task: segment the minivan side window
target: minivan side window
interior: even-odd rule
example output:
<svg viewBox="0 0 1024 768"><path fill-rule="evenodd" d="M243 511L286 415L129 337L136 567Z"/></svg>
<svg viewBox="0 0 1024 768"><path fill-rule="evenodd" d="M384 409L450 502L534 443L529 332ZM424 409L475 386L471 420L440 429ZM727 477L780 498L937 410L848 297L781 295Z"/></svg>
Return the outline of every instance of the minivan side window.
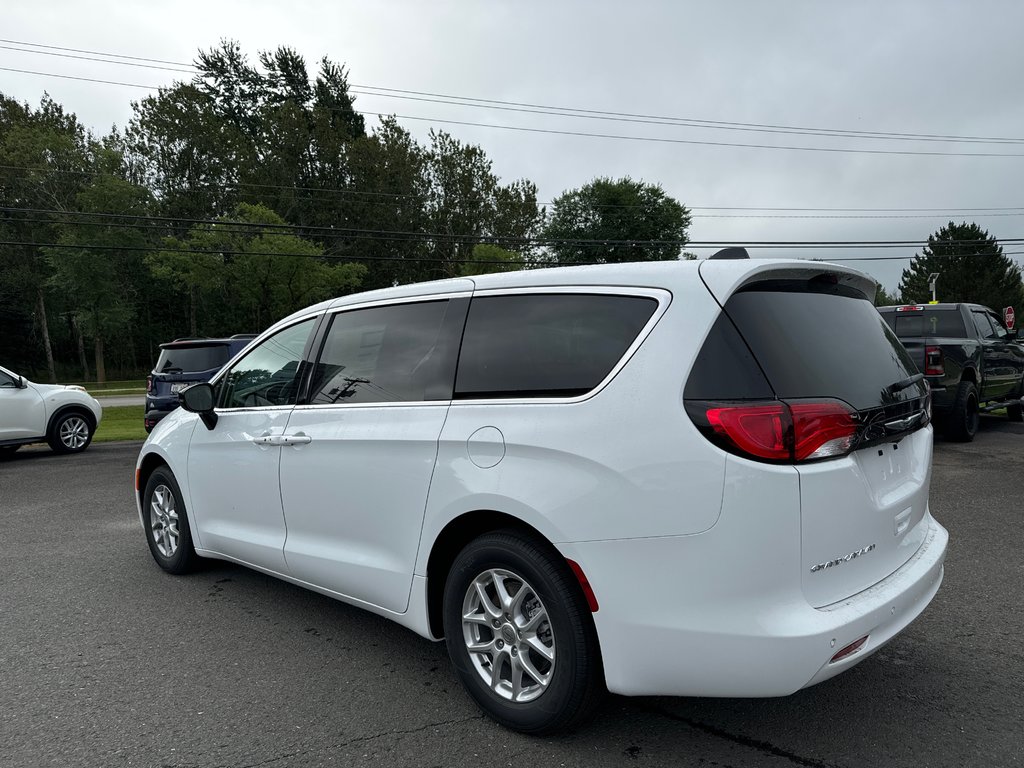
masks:
<svg viewBox="0 0 1024 768"><path fill-rule="evenodd" d="M15 379L9 376L4 372L0 371L0 388L16 388Z"/></svg>
<svg viewBox="0 0 1024 768"><path fill-rule="evenodd" d="M567 294L527 294L475 297L471 303L459 359L455 390L456 399L543 397L565 397L585 394L601 383L619 361L656 310L658 301L650 297L597 294Z"/></svg>
<svg viewBox="0 0 1024 768"><path fill-rule="evenodd" d="M292 405L296 402L305 347L315 322L315 317L289 327L262 341L237 362L219 382L218 408L239 408Z"/></svg>
<svg viewBox="0 0 1024 768"><path fill-rule="evenodd" d="M309 404L333 404L411 402L451 399L458 330L452 330L445 322L451 302L445 299L425 302L404 303L338 312L332 318L313 375Z"/></svg>

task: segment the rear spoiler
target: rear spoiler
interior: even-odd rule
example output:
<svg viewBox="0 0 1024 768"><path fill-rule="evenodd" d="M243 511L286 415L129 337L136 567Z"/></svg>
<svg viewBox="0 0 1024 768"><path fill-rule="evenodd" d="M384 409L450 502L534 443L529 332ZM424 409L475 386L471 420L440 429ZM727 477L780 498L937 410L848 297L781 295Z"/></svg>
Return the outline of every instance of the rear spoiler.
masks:
<svg viewBox="0 0 1024 768"><path fill-rule="evenodd" d="M700 263L699 273L707 288L721 305L734 293L745 285L758 281L774 279L807 280L822 276L834 277L839 284L850 287L863 294L870 300L876 295L877 283L873 278L857 270L833 263L791 259L783 260L752 260L739 262L731 259L713 261L705 260ZM737 269L741 265L746 269Z"/></svg>

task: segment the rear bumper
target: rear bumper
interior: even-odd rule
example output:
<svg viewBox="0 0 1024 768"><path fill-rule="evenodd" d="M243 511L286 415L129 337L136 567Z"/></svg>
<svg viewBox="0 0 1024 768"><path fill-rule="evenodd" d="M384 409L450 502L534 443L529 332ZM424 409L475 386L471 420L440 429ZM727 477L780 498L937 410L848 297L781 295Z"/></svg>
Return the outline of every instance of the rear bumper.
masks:
<svg viewBox="0 0 1024 768"><path fill-rule="evenodd" d="M147 432L152 430L158 422L175 410L178 406L177 397L172 400L168 398L155 399L147 396L144 415L144 425Z"/></svg>
<svg viewBox="0 0 1024 768"><path fill-rule="evenodd" d="M941 585L948 533L926 513L927 535L915 555L895 572L873 586L838 603L818 609L811 607L801 593L798 576L791 588L772 587L768 574L743 588L730 576L728 558L697 555L700 536L575 543L564 547L566 554L580 563L594 587L601 607L594 617L600 639L607 685L612 692L628 695L673 695L733 697L769 697L786 695L829 678L859 663L912 622L927 606ZM865 636L869 639L859 651L834 664L829 662L838 651ZM614 573L615 587L603 577L605 573Z"/></svg>

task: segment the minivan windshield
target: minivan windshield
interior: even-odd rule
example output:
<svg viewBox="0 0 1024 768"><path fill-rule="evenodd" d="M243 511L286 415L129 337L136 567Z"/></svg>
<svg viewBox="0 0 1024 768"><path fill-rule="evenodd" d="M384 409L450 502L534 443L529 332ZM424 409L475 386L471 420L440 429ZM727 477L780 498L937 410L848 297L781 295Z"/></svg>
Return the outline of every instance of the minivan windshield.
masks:
<svg viewBox="0 0 1024 768"><path fill-rule="evenodd" d="M200 372L221 368L229 360L229 349L227 345L221 344L214 345L190 346L178 346L163 348L161 352L154 370L157 374L164 373Z"/></svg>
<svg viewBox="0 0 1024 768"><path fill-rule="evenodd" d="M917 368L902 345L881 316L866 298L834 292L780 288L769 283L760 283L735 293L726 303L726 310L743 336L779 398L839 398L859 411L923 396L924 384L910 387L893 396L890 386L917 373Z"/></svg>

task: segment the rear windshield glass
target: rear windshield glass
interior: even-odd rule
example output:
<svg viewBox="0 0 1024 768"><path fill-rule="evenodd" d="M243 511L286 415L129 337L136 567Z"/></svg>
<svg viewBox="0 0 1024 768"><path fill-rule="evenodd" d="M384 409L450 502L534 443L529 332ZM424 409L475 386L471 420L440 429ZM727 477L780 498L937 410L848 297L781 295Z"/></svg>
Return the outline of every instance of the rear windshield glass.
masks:
<svg viewBox="0 0 1024 768"><path fill-rule="evenodd" d="M229 348L225 345L176 347L162 349L156 365L154 369L156 373L175 373L200 372L221 368L229 359Z"/></svg>
<svg viewBox="0 0 1024 768"><path fill-rule="evenodd" d="M888 312L882 316L900 339L930 336L964 338L966 334L962 316L959 310L951 309L936 310L927 309L918 311Z"/></svg>
<svg viewBox="0 0 1024 768"><path fill-rule="evenodd" d="M838 398L861 410L923 395L921 385L909 388L894 396L886 391L889 386L919 372L905 349L869 301L849 295L813 291L773 290L770 284L762 283L733 295L726 304L726 310L747 342L779 398Z"/></svg>

